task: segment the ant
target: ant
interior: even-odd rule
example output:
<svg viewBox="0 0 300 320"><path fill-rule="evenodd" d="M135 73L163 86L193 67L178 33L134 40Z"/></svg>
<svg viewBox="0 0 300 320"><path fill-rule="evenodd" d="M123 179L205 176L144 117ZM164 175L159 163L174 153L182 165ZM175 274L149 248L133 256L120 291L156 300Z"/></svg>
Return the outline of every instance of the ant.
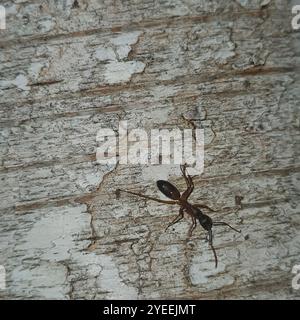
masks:
<svg viewBox="0 0 300 320"><path fill-rule="evenodd" d="M184 212L191 216L192 220L192 224L188 232L188 236L191 237L192 233L195 228L197 224L196 218L198 219L200 224L208 233L208 241L211 248L213 252L215 260L215 268L217 268L218 262L217 255L213 243L212 227L224 225L229 227L236 232L241 233L241 231L234 228L227 223L226 222L218 221L213 222L211 218L200 210L200 208L208 209L209 211L216 212L206 205L202 204L190 204L188 201L189 196L190 196L194 189L194 184L191 176L186 173L186 164L180 166L181 171L187 185L187 189L181 194L175 186L169 182L164 180L158 180L157 185L158 189L167 197L173 200L173 201L157 199L149 196L134 192L120 189L116 189L117 195L122 191L131 194L147 199L166 204L176 204L180 206L179 213L172 222L169 223L165 230L165 231L171 226L179 222L184 216Z"/></svg>

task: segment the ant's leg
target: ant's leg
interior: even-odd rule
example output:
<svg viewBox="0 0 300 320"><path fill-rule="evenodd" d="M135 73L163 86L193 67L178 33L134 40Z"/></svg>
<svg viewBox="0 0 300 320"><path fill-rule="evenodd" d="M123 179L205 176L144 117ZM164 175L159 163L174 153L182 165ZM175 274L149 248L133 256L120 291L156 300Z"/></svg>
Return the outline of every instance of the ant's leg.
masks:
<svg viewBox="0 0 300 320"><path fill-rule="evenodd" d="M190 175L186 176L188 177L190 185L191 190L190 194L194 189L194 184L191 176Z"/></svg>
<svg viewBox="0 0 300 320"><path fill-rule="evenodd" d="M213 226L217 226L222 225L230 227L231 229L239 233L241 233L241 230L238 230L234 228L227 223L223 222L213 222Z"/></svg>
<svg viewBox="0 0 300 320"><path fill-rule="evenodd" d="M217 255L215 249L213 245L213 241L212 230L209 230L208 236L209 244L213 252L215 260L215 268L217 268L218 262Z"/></svg>
<svg viewBox="0 0 300 320"><path fill-rule="evenodd" d="M160 203L169 204L177 204L177 201L171 201L163 200L155 198L149 196L134 192L121 189L117 189L116 192L118 196L119 192L125 192L131 194L147 199L155 201Z"/></svg>
<svg viewBox="0 0 300 320"><path fill-rule="evenodd" d="M193 206L200 208L204 208L210 210L208 211L217 212L206 205L202 204L193 204Z"/></svg>
<svg viewBox="0 0 300 320"><path fill-rule="evenodd" d="M193 216L192 219L192 224L188 232L188 236L191 237L192 235L193 230L196 228L197 223L195 218Z"/></svg>
<svg viewBox="0 0 300 320"><path fill-rule="evenodd" d="M186 182L187 188L182 195L182 199L183 199L187 200L191 193L193 192L194 186L192 179L190 175L186 175L186 165L181 165L180 168L182 172L184 178Z"/></svg>
<svg viewBox="0 0 300 320"><path fill-rule="evenodd" d="M171 226L177 223L181 220L183 219L184 215L183 208L181 207L179 211L179 215L177 215L175 219L170 223L168 225L165 230L165 231Z"/></svg>
<svg viewBox="0 0 300 320"><path fill-rule="evenodd" d="M180 165L180 168L183 176L185 180L186 184L189 189L190 185L188 178L186 174L186 164L182 165Z"/></svg>

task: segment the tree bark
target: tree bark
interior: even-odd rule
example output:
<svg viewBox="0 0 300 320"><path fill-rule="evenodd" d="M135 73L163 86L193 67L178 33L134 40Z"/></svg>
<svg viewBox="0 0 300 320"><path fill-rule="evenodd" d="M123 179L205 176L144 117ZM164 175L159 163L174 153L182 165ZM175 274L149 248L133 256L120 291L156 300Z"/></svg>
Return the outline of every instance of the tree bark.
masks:
<svg viewBox="0 0 300 320"><path fill-rule="evenodd" d="M292 1L279 0L261 1L224 0L200 1L88 1L36 2L26 1L6 1L6 30L0 30L1 177L0 262L6 269L6 290L0 290L1 299L109 299L176 298L209 299L300 298L300 291L292 288L293 266L300 264L299 167L299 32L292 30ZM125 194L116 197L115 190L120 187L160 198L155 182L159 179L169 180L181 190L185 190L185 181L172 166L130 165L101 165L96 161L97 133L102 127L117 130L120 120L126 120L130 128L188 129L194 126L205 129L205 158L203 174L194 177L195 188L190 201L205 203L217 211L209 214L214 220L222 220L243 231L241 235L225 227L214 227L214 241L219 261L218 269L214 267L213 254L205 240L207 234L198 226L190 239L187 234L191 221L187 218L165 231L165 227L178 213L179 207L161 204Z"/></svg>

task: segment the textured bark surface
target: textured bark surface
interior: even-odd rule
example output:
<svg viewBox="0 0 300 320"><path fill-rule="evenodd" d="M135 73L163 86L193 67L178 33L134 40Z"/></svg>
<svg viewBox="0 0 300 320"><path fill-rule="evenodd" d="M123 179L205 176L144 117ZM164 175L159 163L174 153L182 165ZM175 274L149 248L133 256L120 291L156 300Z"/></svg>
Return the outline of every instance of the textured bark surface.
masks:
<svg viewBox="0 0 300 320"><path fill-rule="evenodd" d="M7 29L0 31L1 188L0 193L0 265L6 266L7 288L0 291L1 299L26 298L98 299L113 298L193 298L197 299L276 298L300 298L300 291L292 289L292 266L300 264L299 161L299 102L300 98L299 63L299 33L291 29L291 1L273 0L116 1L38 1L17 0L3 2L7 9ZM115 189L121 187L159 196L155 183L158 178L170 180L182 190L186 187L183 179L175 174L172 167L127 165L103 166L96 163L96 134L101 127L117 129L119 120L127 120L131 128L191 128L181 116L196 119L195 126L205 129L205 169L202 175L195 178L195 190L190 200L206 203L217 210L211 217L229 222L243 231L242 236L222 227L216 228L214 240L220 264L215 270L212 252L205 241L206 233L198 227L191 238L186 235L191 221L186 219L164 233L164 228L178 212L177 207L163 205L126 195L116 200Z"/></svg>

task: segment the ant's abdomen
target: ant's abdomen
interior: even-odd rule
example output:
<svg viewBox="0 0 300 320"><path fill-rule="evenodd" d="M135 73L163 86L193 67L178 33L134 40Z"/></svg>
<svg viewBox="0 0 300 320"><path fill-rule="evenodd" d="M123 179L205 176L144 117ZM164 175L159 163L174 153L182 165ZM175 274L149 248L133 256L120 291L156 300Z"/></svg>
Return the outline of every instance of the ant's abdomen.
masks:
<svg viewBox="0 0 300 320"><path fill-rule="evenodd" d="M181 196L180 193L176 187L169 182L164 180L161 180L157 181L157 186L160 191L166 196L171 199L175 200L179 200L180 196Z"/></svg>

